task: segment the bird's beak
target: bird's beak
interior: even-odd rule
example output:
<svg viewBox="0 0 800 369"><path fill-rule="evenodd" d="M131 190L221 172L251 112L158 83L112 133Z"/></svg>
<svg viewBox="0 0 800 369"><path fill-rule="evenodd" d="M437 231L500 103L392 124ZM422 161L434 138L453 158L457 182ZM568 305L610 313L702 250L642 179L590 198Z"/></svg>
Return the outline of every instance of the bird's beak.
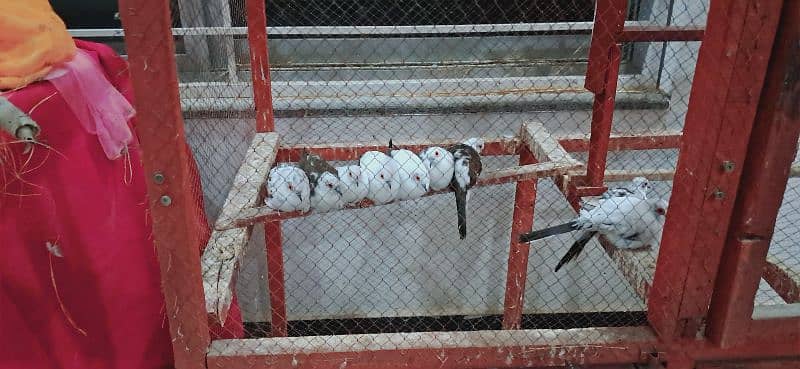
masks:
<svg viewBox="0 0 800 369"><path fill-rule="evenodd" d="M302 203L303 200L302 193L303 192L298 191L295 191L295 192Z"/></svg>
<svg viewBox="0 0 800 369"><path fill-rule="evenodd" d="M391 181L386 181L386 183L390 190L392 187Z"/></svg>
<svg viewBox="0 0 800 369"><path fill-rule="evenodd" d="M338 187L334 189L336 193L338 193L341 197L342 193L341 191Z"/></svg>

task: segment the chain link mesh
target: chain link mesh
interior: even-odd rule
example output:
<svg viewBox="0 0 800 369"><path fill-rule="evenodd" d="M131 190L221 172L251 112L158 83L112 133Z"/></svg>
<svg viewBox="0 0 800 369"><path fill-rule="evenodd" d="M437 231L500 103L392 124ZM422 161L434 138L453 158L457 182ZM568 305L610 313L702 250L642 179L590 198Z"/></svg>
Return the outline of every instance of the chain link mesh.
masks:
<svg viewBox="0 0 800 369"><path fill-rule="evenodd" d="M273 102L281 147L344 143L464 140L471 137L503 139L518 136L522 121L539 121L553 137L588 137L592 95L582 90L594 8L591 1L556 1L399 2L384 3L353 1L295 3L278 1L267 4ZM471 189L467 240L458 240L452 195L439 195L362 209L337 211L282 221L288 334L297 336L424 331L499 329L501 324L513 209L514 183ZM200 166L208 215L214 222L227 196L234 196L233 179L254 135L250 68L246 35L206 36L189 28L181 38L185 54L179 57L187 136ZM531 243L522 328L563 328L643 325L645 304L615 263L594 240L577 262L554 274L552 268L577 236L570 234ZM699 42L655 42L624 44L613 132L624 136L681 131ZM249 338L270 336L269 277L261 227L257 226L237 273L237 292ZM188 1L178 4L182 27L244 27L246 23L243 1L214 1L194 6ZM706 6L683 7L632 1L628 19L656 24L702 25ZM646 175L660 169L674 169L678 150L609 152L609 169L637 170ZM539 180L533 229L566 221L576 216L552 180ZM518 155L482 156L484 173L518 165ZM669 198L670 182L656 182L653 194ZM531 29L522 33L506 26L519 24ZM586 162L586 154L574 153L576 159ZM655 265L635 265L645 271Z"/></svg>
<svg viewBox="0 0 800 369"><path fill-rule="evenodd" d="M594 1L401 1L379 2L340 0L335 1L271 1L267 5L272 96L280 148L296 147L295 153L278 152L277 163L296 163L298 149L324 146L421 142L434 143L484 137L494 154L481 156L484 174L520 165L520 156L496 143L519 138L523 122L541 122L539 134L555 141L589 137L593 96L584 87L594 12ZM285 317L289 336L321 336L367 333L496 330L502 327L514 209L515 182L470 188L467 239L459 240L452 194L440 194L384 205L289 217L281 221L283 277L268 269L262 226L257 224L235 272L236 296L245 321L245 337L269 337L274 330L268 280L285 279ZM267 140L255 132L254 103L244 0L177 0L172 3L178 67L187 138L199 166L207 215L212 226L225 217L224 204L244 197L263 212L267 168L259 161L246 161L254 154L252 143ZM579 257L556 273L552 269L579 235L574 232L531 242L524 294L521 328L555 329L646 325L646 285L651 283L658 247L624 257L624 251L609 251L594 238ZM683 127L700 42L640 42L623 44L612 130L614 136L679 135ZM669 200L679 149L609 151L607 170L623 177L643 176L651 179L650 197ZM708 1L630 1L627 21L645 25L704 26ZM537 179L533 230L572 221L576 215L553 178ZM792 261L796 193L790 179L769 257ZM763 282L756 304L780 303ZM570 155L586 164L588 153L578 150ZM608 186L630 186L629 180L607 181ZM331 162L333 166L358 164L357 160Z"/></svg>

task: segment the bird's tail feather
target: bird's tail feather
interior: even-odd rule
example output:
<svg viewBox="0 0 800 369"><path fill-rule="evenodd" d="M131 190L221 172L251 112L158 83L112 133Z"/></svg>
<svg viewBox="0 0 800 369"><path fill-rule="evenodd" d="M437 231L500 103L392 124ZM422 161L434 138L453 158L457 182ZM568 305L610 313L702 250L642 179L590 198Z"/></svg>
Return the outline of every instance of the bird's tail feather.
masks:
<svg viewBox="0 0 800 369"><path fill-rule="evenodd" d="M585 246L588 242L598 232L594 231L585 231L578 240L575 241L567 252L561 259L558 263L555 268L555 273L564 265L577 257L581 253Z"/></svg>
<svg viewBox="0 0 800 369"><path fill-rule="evenodd" d="M467 231L466 210L466 197L467 191L462 191L457 189L454 193L456 198L456 202L458 218L458 227L460 239L465 239Z"/></svg>
<svg viewBox="0 0 800 369"><path fill-rule="evenodd" d="M558 225L545 228L520 235L519 242L521 243L525 243L559 234L570 232L577 229L573 226L574 222L570 221L570 222Z"/></svg>

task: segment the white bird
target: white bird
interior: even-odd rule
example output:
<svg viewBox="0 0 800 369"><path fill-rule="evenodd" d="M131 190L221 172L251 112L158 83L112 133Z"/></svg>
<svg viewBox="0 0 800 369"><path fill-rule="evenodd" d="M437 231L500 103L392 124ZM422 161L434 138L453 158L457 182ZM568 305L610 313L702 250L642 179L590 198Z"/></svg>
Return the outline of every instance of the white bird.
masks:
<svg viewBox="0 0 800 369"><path fill-rule="evenodd" d="M342 207L341 197L341 193L339 189L340 183L338 176L337 170L320 156L316 154L310 153L304 149L302 152L298 165L307 174L310 184L310 195L311 207L316 211L323 212Z"/></svg>
<svg viewBox="0 0 800 369"><path fill-rule="evenodd" d="M357 165L349 165L347 166L340 166L336 168L340 181L340 191L342 195L341 200L343 204L350 204L360 201L366 197L368 192L368 187L366 179L361 174L361 168Z"/></svg>
<svg viewBox="0 0 800 369"><path fill-rule="evenodd" d="M429 172L427 168L423 163L421 158L411 151L404 149L395 149L391 139L389 140L389 155L400 165L396 176L400 186L396 199L400 200L415 199L421 197L430 190L430 183Z"/></svg>
<svg viewBox="0 0 800 369"><path fill-rule="evenodd" d="M472 147L479 154L481 154L484 148L484 141L482 138L478 137L472 137L474 138L470 138L463 142L464 144Z"/></svg>
<svg viewBox="0 0 800 369"><path fill-rule="evenodd" d="M308 178L302 169L292 166L283 166L270 169L267 185L267 197L265 202L267 206L275 210L286 212L295 211L299 210L305 212L309 211L310 205L310 186Z"/></svg>
<svg viewBox="0 0 800 369"><path fill-rule="evenodd" d="M326 212L332 210L341 208L344 204L342 201L342 194L340 191L340 180L334 175L328 172L322 172L318 179L318 183L310 197L311 208L318 212Z"/></svg>
<svg viewBox="0 0 800 369"><path fill-rule="evenodd" d="M474 148L466 144L456 144L449 149L454 158L454 174L450 186L454 192L456 200L458 229L460 238L464 239L466 235L467 222L466 218L468 195L468 190L475 185L482 171L482 165L480 156Z"/></svg>
<svg viewBox="0 0 800 369"><path fill-rule="evenodd" d="M368 189L367 198L371 200L376 204L383 204L388 203L396 199L400 188L400 185L397 179L397 172L399 168L397 161L384 153L377 151L368 151L362 155L359 161L359 165L361 169L361 173L368 185Z"/></svg>
<svg viewBox="0 0 800 369"><path fill-rule="evenodd" d="M443 190L449 186L453 177L454 169L454 159L452 153L442 147L434 146L425 149L420 155L424 165L428 168L430 184L430 188L435 191Z"/></svg>
<svg viewBox="0 0 800 369"><path fill-rule="evenodd" d="M616 188L606 192L596 207L590 209L582 208L577 218L570 222L527 233L520 236L520 242L527 242L577 230L583 231L557 265L555 271L559 270L562 266L579 255L589 240L599 233L606 236L615 247L622 249L637 249L650 246L655 246L660 242L661 232L666 213L667 205L666 201L659 199L655 200L643 198L629 190L620 190ZM636 181L637 187L643 183Z"/></svg>

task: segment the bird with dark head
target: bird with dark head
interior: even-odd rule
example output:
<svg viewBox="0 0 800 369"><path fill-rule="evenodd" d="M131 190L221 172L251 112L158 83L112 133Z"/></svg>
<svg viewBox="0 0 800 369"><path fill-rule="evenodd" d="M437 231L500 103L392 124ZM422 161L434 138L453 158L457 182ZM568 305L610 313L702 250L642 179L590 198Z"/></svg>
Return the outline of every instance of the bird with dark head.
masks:
<svg viewBox="0 0 800 369"><path fill-rule="evenodd" d="M341 192L339 189L339 182L338 171L320 156L303 149L297 166L304 171L308 177L310 184L310 193L311 207L319 211L326 211L341 206Z"/></svg>
<svg viewBox="0 0 800 369"><path fill-rule="evenodd" d="M467 212L468 190L474 186L482 171L482 165L480 155L475 148L467 144L461 143L452 146L447 150L453 155L454 161L454 171L450 186L454 192L456 200L458 229L459 231L460 239L465 239L467 231L467 221L466 216Z"/></svg>

